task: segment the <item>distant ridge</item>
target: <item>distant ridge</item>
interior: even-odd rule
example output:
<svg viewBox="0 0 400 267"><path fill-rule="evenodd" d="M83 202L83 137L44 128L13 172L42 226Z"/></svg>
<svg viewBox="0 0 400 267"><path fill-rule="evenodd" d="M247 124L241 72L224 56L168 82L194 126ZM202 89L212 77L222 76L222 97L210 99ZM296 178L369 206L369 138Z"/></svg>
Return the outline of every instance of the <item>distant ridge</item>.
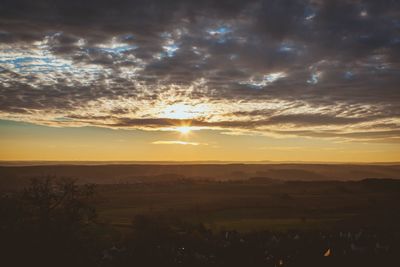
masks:
<svg viewBox="0 0 400 267"><path fill-rule="evenodd" d="M267 160L257 161L225 161L215 160L193 161L45 161L36 160L30 161L29 160L23 161L12 161L0 160L0 166L35 166L58 165L125 165L196 165L219 164L225 165L230 164L306 164L326 164L333 165L337 164L344 165L400 165L400 162L334 162L312 161L271 161Z"/></svg>

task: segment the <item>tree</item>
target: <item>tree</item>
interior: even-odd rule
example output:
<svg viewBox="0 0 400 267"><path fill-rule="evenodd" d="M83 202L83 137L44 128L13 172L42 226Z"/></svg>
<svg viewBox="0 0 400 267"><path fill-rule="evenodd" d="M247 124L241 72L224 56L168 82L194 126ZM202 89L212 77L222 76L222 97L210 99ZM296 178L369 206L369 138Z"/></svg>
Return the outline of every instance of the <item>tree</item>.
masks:
<svg viewBox="0 0 400 267"><path fill-rule="evenodd" d="M22 200L28 208L31 215L31 218L36 225L48 231L50 227L54 226L59 229L70 230L76 229L80 226L93 222L96 217L96 212L91 202L95 192L95 186L91 184L78 186L76 180L65 178L46 177L40 179L36 178L31 180L30 186L25 189L22 195Z"/></svg>
<svg viewBox="0 0 400 267"><path fill-rule="evenodd" d="M25 266L29 264L40 266L88 266L95 256L96 245L95 226L96 213L93 203L95 192L95 185L78 185L74 179L50 177L31 179L30 185L21 192L1 199L0 204L0 215L2 219L0 225L0 246L5 255L3 261L12 263L6 266Z"/></svg>

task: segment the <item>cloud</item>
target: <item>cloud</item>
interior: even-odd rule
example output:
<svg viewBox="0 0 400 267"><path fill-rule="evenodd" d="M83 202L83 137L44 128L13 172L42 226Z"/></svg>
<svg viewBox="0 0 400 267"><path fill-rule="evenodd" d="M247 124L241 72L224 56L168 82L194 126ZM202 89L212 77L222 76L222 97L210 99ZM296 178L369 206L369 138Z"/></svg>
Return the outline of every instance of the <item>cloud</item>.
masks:
<svg viewBox="0 0 400 267"><path fill-rule="evenodd" d="M166 141L158 140L160 141L156 141L152 142L152 144L159 145L188 145L192 146L207 145L206 143L189 142L185 141L175 140L170 141Z"/></svg>
<svg viewBox="0 0 400 267"><path fill-rule="evenodd" d="M392 140L400 128L400 66L399 62L400 54L400 2L387 0L340 1L286 0L212 1L176 0L172 1L152 0L88 1L46 0L3 0L0 5L0 118L57 126L73 126L90 125L114 128L131 128L158 130L183 123L224 132L269 134L294 135L314 137L350 138L368 140ZM372 133L386 131L385 137Z"/></svg>

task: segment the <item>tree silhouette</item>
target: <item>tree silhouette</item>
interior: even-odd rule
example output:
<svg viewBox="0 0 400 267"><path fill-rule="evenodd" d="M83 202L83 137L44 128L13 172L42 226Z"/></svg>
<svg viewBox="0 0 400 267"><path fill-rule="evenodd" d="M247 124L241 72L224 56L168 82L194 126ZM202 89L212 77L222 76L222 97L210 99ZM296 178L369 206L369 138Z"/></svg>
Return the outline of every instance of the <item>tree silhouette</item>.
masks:
<svg viewBox="0 0 400 267"><path fill-rule="evenodd" d="M95 192L95 185L77 185L76 180L65 178L46 177L41 179L36 178L31 180L30 186L25 189L22 195L22 200L28 208L34 223L48 231L48 227L55 226L59 229L72 229L94 221L96 214L91 202Z"/></svg>
<svg viewBox="0 0 400 267"><path fill-rule="evenodd" d="M66 178L46 177L32 179L29 186L19 193L14 194L8 197L3 197L0 202L0 214L2 218L0 225L0 233L2 237L0 244L5 256L4 261L10 261L11 266L23 266L27 264L32 264L40 266L87 266L87 262L91 262L92 252L97 246L92 233L95 225L96 213L93 203L95 192L95 185L78 185L75 180Z"/></svg>

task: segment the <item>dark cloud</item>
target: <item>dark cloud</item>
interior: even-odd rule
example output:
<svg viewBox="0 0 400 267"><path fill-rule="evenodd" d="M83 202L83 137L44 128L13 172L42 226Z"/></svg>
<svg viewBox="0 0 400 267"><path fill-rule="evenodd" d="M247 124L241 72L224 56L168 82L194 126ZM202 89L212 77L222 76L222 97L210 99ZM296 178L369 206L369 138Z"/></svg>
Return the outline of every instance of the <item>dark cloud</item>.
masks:
<svg viewBox="0 0 400 267"><path fill-rule="evenodd" d="M82 116L70 116L70 118L88 120L93 120L114 119L119 121L110 125L110 126L121 127L125 127L146 126L153 127L176 126L187 125L205 127L241 128L254 129L258 127L278 125L284 125L311 126L315 125L320 126L327 126L332 125L339 126L352 125L358 123L375 121L376 117L369 117L353 118L314 114L293 114L289 115L278 115L263 119L248 121L232 121L224 120L212 122L206 120L155 118L145 118L141 119L129 118L124 118L97 116L92 116L88 117ZM382 125L380 126L398 127L394 123L387 125Z"/></svg>
<svg viewBox="0 0 400 267"><path fill-rule="evenodd" d="M228 115L233 117L225 122L223 114L211 122L204 118L192 121L200 126L256 128L263 126L283 124L305 127L375 124L377 129L386 124L396 131L400 110L400 2L395 0L248 0L244 1L130 0L107 1L103 0L72 1L62 0L3 0L0 4L0 110L5 117L50 112L68 115L93 108L92 114L101 113L97 118L85 116L85 122L98 124L102 117L115 121L114 126L168 126L172 121L158 118L144 118L145 110L161 103L201 101L213 104L270 102L283 101L287 105L268 109L256 105L253 109L243 108L238 104Z"/></svg>

